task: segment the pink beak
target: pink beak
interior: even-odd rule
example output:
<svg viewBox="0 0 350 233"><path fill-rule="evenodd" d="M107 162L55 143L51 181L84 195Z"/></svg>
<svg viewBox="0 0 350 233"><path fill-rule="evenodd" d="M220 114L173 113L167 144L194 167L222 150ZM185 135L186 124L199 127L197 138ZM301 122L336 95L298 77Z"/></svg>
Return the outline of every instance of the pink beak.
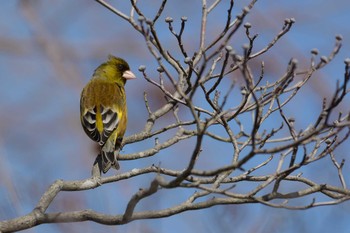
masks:
<svg viewBox="0 0 350 233"><path fill-rule="evenodd" d="M135 73L133 73L129 70L127 71L125 71L122 76L123 77L128 80L129 79L134 79L137 77L133 74Z"/></svg>

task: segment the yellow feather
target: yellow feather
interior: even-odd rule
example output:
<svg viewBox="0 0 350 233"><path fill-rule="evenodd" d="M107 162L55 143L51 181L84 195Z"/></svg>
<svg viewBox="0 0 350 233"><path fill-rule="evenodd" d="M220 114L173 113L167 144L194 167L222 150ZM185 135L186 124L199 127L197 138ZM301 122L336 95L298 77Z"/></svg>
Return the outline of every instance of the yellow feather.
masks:
<svg viewBox="0 0 350 233"><path fill-rule="evenodd" d="M96 119L96 127L100 134L103 132L104 128L102 120L102 117L101 112L99 107L97 108Z"/></svg>

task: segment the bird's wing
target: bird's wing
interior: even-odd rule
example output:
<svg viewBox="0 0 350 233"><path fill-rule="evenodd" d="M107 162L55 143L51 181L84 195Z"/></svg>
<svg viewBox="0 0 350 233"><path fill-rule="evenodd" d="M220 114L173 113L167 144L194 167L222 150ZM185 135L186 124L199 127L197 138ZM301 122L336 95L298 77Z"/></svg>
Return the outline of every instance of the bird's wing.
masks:
<svg viewBox="0 0 350 233"><path fill-rule="evenodd" d="M80 103L81 105L81 119L82 125L87 135L93 140L98 142L102 147L114 131L120 129L120 124L123 125L126 110L125 95L124 89L114 83L101 81L96 78L91 81L83 90ZM120 131L115 135L119 137L124 135L119 135ZM116 139L113 138L113 144ZM124 134L124 130L122 134Z"/></svg>
<svg viewBox="0 0 350 233"><path fill-rule="evenodd" d="M86 109L81 117L81 122L84 130L89 137L93 140L99 142L101 141L101 136L96 126L96 120L97 108L96 106L92 107L94 108Z"/></svg>
<svg viewBox="0 0 350 233"><path fill-rule="evenodd" d="M112 133L118 126L119 120L118 113L117 109L110 107L106 107L101 104L85 111L85 112L82 116L82 124L85 131L91 139L98 142L100 145L104 145L107 140Z"/></svg>
<svg viewBox="0 0 350 233"><path fill-rule="evenodd" d="M102 140L102 145L104 144L113 132L118 126L119 122L119 115L117 109L113 108L108 108L101 105L101 117L103 126L102 137L101 142Z"/></svg>

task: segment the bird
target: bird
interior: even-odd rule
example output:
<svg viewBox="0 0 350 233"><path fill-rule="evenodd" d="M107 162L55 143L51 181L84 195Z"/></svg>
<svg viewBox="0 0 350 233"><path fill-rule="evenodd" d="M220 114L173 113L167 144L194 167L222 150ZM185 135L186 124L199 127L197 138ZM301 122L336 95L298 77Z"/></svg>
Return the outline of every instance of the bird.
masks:
<svg viewBox="0 0 350 233"><path fill-rule="evenodd" d="M131 80L136 78L126 61L121 58L109 55L108 60L96 68L91 79L82 90L80 102L80 117L82 126L86 134L94 141L98 142L101 148L100 153L97 157L101 155L101 170L105 173L111 168L118 170L120 167L117 160L117 156L121 148L121 144L126 130L128 118L127 113L126 96L124 87L127 80Z"/></svg>

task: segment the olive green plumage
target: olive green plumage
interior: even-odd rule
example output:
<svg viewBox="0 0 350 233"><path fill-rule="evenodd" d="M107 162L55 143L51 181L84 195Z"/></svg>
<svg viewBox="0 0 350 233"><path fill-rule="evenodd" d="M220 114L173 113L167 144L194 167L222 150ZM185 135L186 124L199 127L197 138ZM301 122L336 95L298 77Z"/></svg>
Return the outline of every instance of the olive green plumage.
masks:
<svg viewBox="0 0 350 233"><path fill-rule="evenodd" d="M127 79L134 79L135 75L131 72L128 64L122 59L110 55L107 61L99 66L95 71L90 81L84 88L81 94L80 107L81 123L86 134L93 140L99 143L101 147L102 165L102 171L105 173L112 167L119 170L119 165L116 157L119 151L120 147L127 125L127 111L126 98L124 86Z"/></svg>

